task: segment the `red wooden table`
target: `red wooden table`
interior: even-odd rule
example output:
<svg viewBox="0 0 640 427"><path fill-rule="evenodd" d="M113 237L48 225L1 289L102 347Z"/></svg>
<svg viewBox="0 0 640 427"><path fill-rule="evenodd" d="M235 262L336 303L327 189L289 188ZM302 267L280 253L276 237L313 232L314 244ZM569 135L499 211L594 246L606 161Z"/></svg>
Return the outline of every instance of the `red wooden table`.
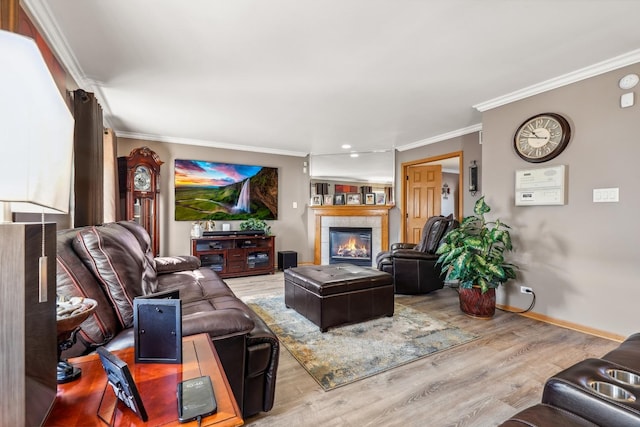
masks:
<svg viewBox="0 0 640 427"><path fill-rule="evenodd" d="M241 414L214 347L206 333L183 338L183 364L135 363L133 348L112 352L128 364L149 418L147 422L143 422L128 408L121 402L117 402L108 412L112 417L111 425L124 426L195 426L198 422L179 423L178 418L176 389L179 382L204 375L210 376L212 381L217 403L217 413L202 419L202 426L231 427L244 425ZM83 370L79 380L58 385L56 401L44 424L46 426L105 426L98 416L98 409L104 415L109 399L114 399L111 387L107 385L107 378L98 354L69 359L69 362ZM104 394L106 400L101 404Z"/></svg>

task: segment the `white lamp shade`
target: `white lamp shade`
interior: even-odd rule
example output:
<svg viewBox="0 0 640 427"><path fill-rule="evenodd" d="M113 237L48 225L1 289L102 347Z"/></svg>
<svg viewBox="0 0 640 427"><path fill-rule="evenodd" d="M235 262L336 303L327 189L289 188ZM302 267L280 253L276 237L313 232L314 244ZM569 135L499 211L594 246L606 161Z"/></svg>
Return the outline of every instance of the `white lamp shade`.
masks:
<svg viewBox="0 0 640 427"><path fill-rule="evenodd" d="M48 69L36 44L32 39L5 31L0 31L0 57L2 61L0 68L0 201L10 202L12 212L66 213L69 209L72 167L74 120Z"/></svg>

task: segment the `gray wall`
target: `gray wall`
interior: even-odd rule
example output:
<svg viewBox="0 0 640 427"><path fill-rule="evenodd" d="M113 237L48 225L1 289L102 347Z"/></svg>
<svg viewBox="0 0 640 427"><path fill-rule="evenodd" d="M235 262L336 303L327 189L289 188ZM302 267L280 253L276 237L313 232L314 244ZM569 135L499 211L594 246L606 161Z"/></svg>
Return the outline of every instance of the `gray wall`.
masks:
<svg viewBox="0 0 640 427"><path fill-rule="evenodd" d="M450 192L446 197L446 199L444 195L441 196L441 213L446 216L450 214L456 217L458 210L458 198L461 190L459 187L459 174L443 172L442 175L442 179L443 187L445 183L448 185Z"/></svg>
<svg viewBox="0 0 640 427"><path fill-rule="evenodd" d="M521 266L519 279L498 291L498 303L524 308L529 305L530 296L519 293L520 284L532 287L537 295L537 302L533 311L537 316L560 320L567 324L624 337L639 330L632 317L640 294L640 288L636 288L640 271L640 247L633 239L640 235L640 222L635 219L640 203L633 186L640 181L640 169L634 164L640 156L640 117L638 105L625 109L619 109L619 97L623 92L617 86L618 79L629 72L640 73L638 64L485 112L483 116L483 144L479 143L478 132L396 154L396 207L390 211L390 243L400 241L401 164L463 150L463 211L465 216L471 214L476 200L483 194L492 208L489 218L500 218L512 226L515 246L513 260ZM145 145L157 152L165 163L162 168L162 229L161 254L188 254L190 223L173 221L173 159L182 158L257 164L279 168L279 220L270 222L276 238L276 250L296 250L300 263L313 262L314 217L309 208L309 176L301 171L304 158L262 154L119 138L118 156L128 155L131 149ZM562 113L570 122L574 133L568 147L559 157L541 165L527 163L516 155L512 146L513 135L519 124L532 115L548 111ZM515 170L563 164L568 168L568 204L564 206L534 207L515 207L514 202L514 180ZM592 203L592 189L620 187L620 203L596 204ZM474 197L468 193L468 167L472 159L479 164L480 190ZM298 208L292 209L293 202L297 202Z"/></svg>
<svg viewBox="0 0 640 427"><path fill-rule="evenodd" d="M638 105L624 109L619 108L619 99L623 91L618 88L618 79L630 72L640 73L640 63L488 111L483 114L484 141L482 147L483 169L481 188L492 209L491 216L503 219L513 227L516 247L515 260L521 266L520 279L499 296L505 304L526 307L530 297L519 293L520 284L534 288L537 299L534 311L541 315L609 333L625 336L638 331L635 316L640 295L638 284L640 269L640 247L635 240L640 234L640 223L636 218L640 208L640 199L634 188L640 181L640 169L636 163L640 155L640 117ZM549 111L563 114L570 122L573 132L569 145L562 154L549 162L538 165L523 161L515 154L512 144L514 132L523 121L532 115ZM514 203L515 170L565 164L568 169L568 204L561 206L538 206L516 207ZM592 203L593 188L620 187L620 203Z"/></svg>
<svg viewBox="0 0 640 427"><path fill-rule="evenodd" d="M161 184L160 213L161 230L160 239L160 255L178 255L190 253L190 239L191 221L174 221L174 159L187 159L234 163L249 164L278 168L279 190L278 220L267 221L271 226L271 231L276 237L276 250L290 250L298 252L298 262L313 262L313 236L307 236L307 213L309 198L309 179L307 174L303 172L303 162L308 160L302 157L275 155L204 147L124 138L118 138L118 156L126 156L136 147L147 146L156 152L164 163L161 168ZM239 221L223 221L231 223L233 229L239 229ZM220 230L222 221L216 221L216 228ZM297 208L293 208L293 202L297 202Z"/></svg>

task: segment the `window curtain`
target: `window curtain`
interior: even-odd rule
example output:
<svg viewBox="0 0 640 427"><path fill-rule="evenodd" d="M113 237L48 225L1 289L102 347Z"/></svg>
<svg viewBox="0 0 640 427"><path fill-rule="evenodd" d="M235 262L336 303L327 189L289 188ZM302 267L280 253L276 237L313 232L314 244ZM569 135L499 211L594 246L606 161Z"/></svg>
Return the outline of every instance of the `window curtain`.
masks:
<svg viewBox="0 0 640 427"><path fill-rule="evenodd" d="M73 227L77 227L102 224L104 220L104 134L102 109L93 93L78 89L73 92L73 113L75 121L74 136L74 214Z"/></svg>
<svg viewBox="0 0 640 427"><path fill-rule="evenodd" d="M118 220L119 204L119 192L118 173L117 150L117 137L112 129L105 129L103 141L104 159L104 218L103 222L114 222Z"/></svg>

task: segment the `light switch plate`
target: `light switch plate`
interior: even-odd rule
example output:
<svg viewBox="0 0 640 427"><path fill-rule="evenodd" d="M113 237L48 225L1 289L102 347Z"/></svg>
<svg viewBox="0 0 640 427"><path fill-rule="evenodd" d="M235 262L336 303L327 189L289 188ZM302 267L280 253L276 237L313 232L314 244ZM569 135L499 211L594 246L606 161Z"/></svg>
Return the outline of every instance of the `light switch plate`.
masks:
<svg viewBox="0 0 640 427"><path fill-rule="evenodd" d="M599 189L593 189L593 203L614 203L619 202L619 188L601 188Z"/></svg>

